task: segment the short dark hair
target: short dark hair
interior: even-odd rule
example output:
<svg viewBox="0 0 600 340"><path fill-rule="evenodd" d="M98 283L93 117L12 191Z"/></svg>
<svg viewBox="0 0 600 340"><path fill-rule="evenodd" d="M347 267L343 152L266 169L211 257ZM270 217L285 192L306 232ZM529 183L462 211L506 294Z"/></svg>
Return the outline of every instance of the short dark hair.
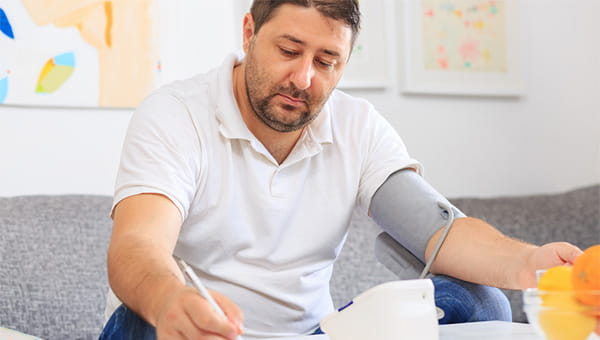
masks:
<svg viewBox="0 0 600 340"><path fill-rule="evenodd" d="M331 19L343 21L351 28L352 32L351 46L353 46L360 29L360 23L361 15L359 7L358 0L254 0L250 12L253 18L255 25L255 29L254 33L258 33L262 25L271 19L276 9L283 4L291 4L309 8L312 7L319 11L323 15Z"/></svg>

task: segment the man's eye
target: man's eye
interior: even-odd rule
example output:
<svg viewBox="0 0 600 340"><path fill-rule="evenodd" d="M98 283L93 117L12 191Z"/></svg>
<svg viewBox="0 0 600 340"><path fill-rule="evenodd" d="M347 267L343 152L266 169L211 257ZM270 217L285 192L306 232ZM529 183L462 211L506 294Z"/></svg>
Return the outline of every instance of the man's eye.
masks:
<svg viewBox="0 0 600 340"><path fill-rule="evenodd" d="M317 63L321 66L327 68L331 68L333 67L335 63L326 61L324 60L317 60Z"/></svg>
<svg viewBox="0 0 600 340"><path fill-rule="evenodd" d="M289 56L294 56L298 55L298 53L294 51L281 48L280 49L281 51L284 55Z"/></svg>

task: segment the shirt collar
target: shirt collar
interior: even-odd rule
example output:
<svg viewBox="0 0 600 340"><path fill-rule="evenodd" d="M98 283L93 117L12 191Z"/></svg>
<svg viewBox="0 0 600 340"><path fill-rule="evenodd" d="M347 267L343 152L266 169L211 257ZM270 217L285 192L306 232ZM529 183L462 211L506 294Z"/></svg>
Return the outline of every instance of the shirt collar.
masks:
<svg viewBox="0 0 600 340"><path fill-rule="evenodd" d="M220 132L225 138L232 139L243 139L251 141L256 139L246 126L236 102L233 87L232 73L235 65L239 64L243 61L244 53L240 52L230 54L219 68L218 75L217 94L218 98L216 115L220 123Z"/></svg>

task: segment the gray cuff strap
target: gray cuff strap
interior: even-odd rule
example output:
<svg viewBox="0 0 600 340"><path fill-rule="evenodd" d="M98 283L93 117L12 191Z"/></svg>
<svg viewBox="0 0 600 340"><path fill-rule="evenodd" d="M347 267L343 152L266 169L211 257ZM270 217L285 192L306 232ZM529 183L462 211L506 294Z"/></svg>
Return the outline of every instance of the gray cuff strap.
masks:
<svg viewBox="0 0 600 340"><path fill-rule="evenodd" d="M442 202L453 209L455 219L467 216L459 210L415 172L411 170L406 169L395 172L378 189L371 200L370 215L380 227L421 261L425 264L425 248L430 238L442 227L447 224L448 212L441 208L438 203Z"/></svg>

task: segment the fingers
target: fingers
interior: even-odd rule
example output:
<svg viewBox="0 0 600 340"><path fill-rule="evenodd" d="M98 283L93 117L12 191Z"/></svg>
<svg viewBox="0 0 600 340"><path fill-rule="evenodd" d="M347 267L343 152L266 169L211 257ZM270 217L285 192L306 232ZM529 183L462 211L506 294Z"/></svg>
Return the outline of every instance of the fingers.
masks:
<svg viewBox="0 0 600 340"><path fill-rule="evenodd" d="M195 293L195 297L186 300L185 310L189 320L191 320L195 327L207 333L215 334L228 339L235 339L240 332L238 331L238 327L225 316L218 314L212 307L206 299L202 298L199 294ZM215 297L215 292L210 293ZM218 305L222 305L218 300L217 300ZM221 298L225 298L222 295Z"/></svg>
<svg viewBox="0 0 600 340"><path fill-rule="evenodd" d="M169 327L157 327L157 338L161 340L166 339L188 339L217 340L224 340L223 336L200 329L193 322L186 314L180 314L176 316L171 314Z"/></svg>
<svg viewBox="0 0 600 340"><path fill-rule="evenodd" d="M538 270L542 270L557 266L568 264L572 264L578 256L582 254L582 250L575 246L567 242L554 242L552 243L548 243L540 247L536 247L530 252L527 260L524 264L520 271L519 286L522 289L534 287L537 285L536 272Z"/></svg>
<svg viewBox="0 0 600 340"><path fill-rule="evenodd" d="M554 242L546 244L541 248L544 253L542 254L545 258L545 268L539 268L544 269L554 266L564 264L572 264L578 256L582 254L582 250L575 246L567 242Z"/></svg>
<svg viewBox="0 0 600 340"><path fill-rule="evenodd" d="M573 264L576 258L580 256L583 252L581 249L569 243L563 242L561 242L559 246L558 252L558 256L566 262L566 263Z"/></svg>
<svg viewBox="0 0 600 340"><path fill-rule="evenodd" d="M243 326L244 316L242 310L233 302L223 295L217 292L211 292L211 294L217 303L221 307L227 318L234 326L238 334L243 334Z"/></svg>
<svg viewBox="0 0 600 340"><path fill-rule="evenodd" d="M158 318L156 326L156 330L158 339L188 339L217 340L229 339L233 340L241 333L239 327L225 317L217 313L208 302L194 289L189 287L185 287L180 290L172 294ZM234 304L223 296L219 297L227 305L228 310L235 310Z"/></svg>

